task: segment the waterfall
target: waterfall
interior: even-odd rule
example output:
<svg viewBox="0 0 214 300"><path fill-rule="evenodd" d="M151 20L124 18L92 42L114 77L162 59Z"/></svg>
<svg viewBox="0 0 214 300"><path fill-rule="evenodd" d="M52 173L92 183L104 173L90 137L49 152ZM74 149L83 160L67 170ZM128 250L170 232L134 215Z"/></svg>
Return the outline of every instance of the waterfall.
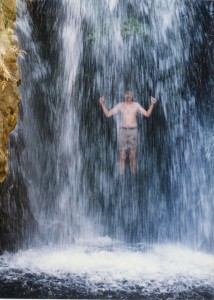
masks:
<svg viewBox="0 0 214 300"><path fill-rule="evenodd" d="M179 299L212 299L214 294L213 220L213 129L213 71L213 1L141 0L53 0L27 1L17 0L18 8L16 30L20 46L23 52L18 61L23 78L20 90L22 101L15 141L22 141L22 149L17 166L15 161L11 167L19 171L25 183L33 214L38 224L38 231L29 247L13 253L5 252L0 258L0 298L83 298L104 299L108 298ZM121 177L118 171L118 130L120 125L118 116L109 119L105 118L98 101L101 96L105 97L106 106L110 108L123 99L125 89L131 89L135 100L147 109L150 103L150 96L155 96L157 101L151 118L147 119L137 116L139 138L137 174L133 177L129 169L129 158L126 162L125 176Z"/></svg>
<svg viewBox="0 0 214 300"><path fill-rule="evenodd" d="M181 242L191 246L210 249L213 240L212 189L210 160L212 160L212 138L211 131L200 123L196 105L196 96L188 81L190 62L192 58L192 40L197 37L198 47L202 41L202 30L199 26L194 38L190 35L196 23L196 12L199 6L199 1L192 3L165 0L147 1L129 1L109 0L98 2L94 0L86 1L63 0L59 3L44 1L37 6L37 14L46 13L45 31L41 32L43 23L36 29L30 16L22 2L18 1L19 11L17 29L21 47L27 54L20 61L23 78L21 93L23 100L23 122L20 123L26 144L26 150L23 156L23 172L29 179L28 188L35 216L46 241L61 245L92 236L109 236L114 239L132 243L141 242ZM135 100L147 109L150 103L150 96L156 96L157 102L152 118L147 120L138 117L138 124L140 140L138 147L138 173L134 182L127 166L125 179L122 183L118 172L118 150L117 139L119 118L105 119L98 103L99 96L105 96L107 108L110 108L123 99L126 88L133 90Z"/></svg>
<svg viewBox="0 0 214 300"><path fill-rule="evenodd" d="M48 50L51 56L50 60L43 56L43 50L41 45L37 40L39 33L35 31L32 20L23 2L18 1L18 5L19 9L16 29L18 33L21 47L26 53L20 60L22 74L26 74L30 71L31 76L25 78L20 91L23 98L23 116L24 122L19 125L22 129L24 137L26 148L22 158L23 168L23 172L28 181L28 188L32 206L40 228L40 234L47 243L73 243L75 236L81 237L81 233L86 234L90 230L90 226L87 222L87 216L84 212L84 203L79 200L80 182L80 160L78 140L78 122L72 100L75 94L74 87L78 65L78 50L75 57L72 52L72 43L69 48L65 43L58 49L59 54L55 55L54 45L50 44ZM55 37L56 45L61 42L60 31ZM63 24L63 39L66 40L66 24ZM62 27L56 20L55 27L57 30ZM76 64L76 68L71 72L69 66ZM60 15L60 4L58 8L60 16L63 18L63 10ZM44 6L43 9L49 9L49 7ZM75 43L75 30L73 40ZM33 99L37 99L36 103Z"/></svg>

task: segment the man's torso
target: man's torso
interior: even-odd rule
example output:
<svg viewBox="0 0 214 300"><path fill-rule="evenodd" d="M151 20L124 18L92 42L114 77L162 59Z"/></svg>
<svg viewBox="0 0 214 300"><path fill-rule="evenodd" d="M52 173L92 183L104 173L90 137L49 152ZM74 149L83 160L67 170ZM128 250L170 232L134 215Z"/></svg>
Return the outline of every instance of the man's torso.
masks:
<svg viewBox="0 0 214 300"><path fill-rule="evenodd" d="M119 107L119 111L121 115L121 117L120 126L123 127L130 128L137 127L137 123L136 116L139 108L139 104L136 102L127 103L125 102L121 102Z"/></svg>

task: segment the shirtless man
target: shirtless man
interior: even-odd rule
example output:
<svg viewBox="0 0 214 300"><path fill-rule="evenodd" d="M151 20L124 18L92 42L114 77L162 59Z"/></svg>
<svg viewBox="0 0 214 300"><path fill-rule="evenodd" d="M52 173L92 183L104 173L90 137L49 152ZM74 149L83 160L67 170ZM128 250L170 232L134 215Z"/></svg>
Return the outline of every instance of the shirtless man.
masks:
<svg viewBox="0 0 214 300"><path fill-rule="evenodd" d="M136 158L137 148L137 122L136 117L138 112L146 117L150 117L152 113L156 100L154 97L151 97L151 103L149 108L147 111L138 103L133 101L133 96L131 91L125 91L125 101L119 103L110 110L106 109L104 97L100 98L99 101L105 116L108 118L116 114L120 113L121 117L120 123L119 138L118 137L119 143L119 170L121 175L123 175L125 170L126 154L128 150L130 162L130 169L133 174L137 173L136 172L137 166Z"/></svg>

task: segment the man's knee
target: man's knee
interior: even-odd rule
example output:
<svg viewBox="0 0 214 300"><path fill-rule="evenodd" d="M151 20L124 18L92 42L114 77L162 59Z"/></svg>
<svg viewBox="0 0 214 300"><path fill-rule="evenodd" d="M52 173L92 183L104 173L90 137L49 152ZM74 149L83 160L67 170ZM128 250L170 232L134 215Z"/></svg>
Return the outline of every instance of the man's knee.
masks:
<svg viewBox="0 0 214 300"><path fill-rule="evenodd" d="M136 159L136 150L130 150L129 153L129 157L131 161L135 161Z"/></svg>
<svg viewBox="0 0 214 300"><path fill-rule="evenodd" d="M124 151L122 151L119 153L120 161L125 161L126 157L126 152Z"/></svg>

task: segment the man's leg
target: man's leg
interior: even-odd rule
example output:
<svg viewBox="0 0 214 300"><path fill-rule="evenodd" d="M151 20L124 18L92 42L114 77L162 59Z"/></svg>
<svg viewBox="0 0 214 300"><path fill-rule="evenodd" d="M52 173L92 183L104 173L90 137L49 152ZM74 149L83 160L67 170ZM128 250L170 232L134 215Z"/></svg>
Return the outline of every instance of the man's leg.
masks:
<svg viewBox="0 0 214 300"><path fill-rule="evenodd" d="M123 151L119 151L119 169L120 175L123 175L125 170L126 153L126 152L124 149Z"/></svg>
<svg viewBox="0 0 214 300"><path fill-rule="evenodd" d="M129 152L130 165L130 169L133 175L134 173L135 175L137 168L137 163L136 156L137 150L135 149L130 149Z"/></svg>

